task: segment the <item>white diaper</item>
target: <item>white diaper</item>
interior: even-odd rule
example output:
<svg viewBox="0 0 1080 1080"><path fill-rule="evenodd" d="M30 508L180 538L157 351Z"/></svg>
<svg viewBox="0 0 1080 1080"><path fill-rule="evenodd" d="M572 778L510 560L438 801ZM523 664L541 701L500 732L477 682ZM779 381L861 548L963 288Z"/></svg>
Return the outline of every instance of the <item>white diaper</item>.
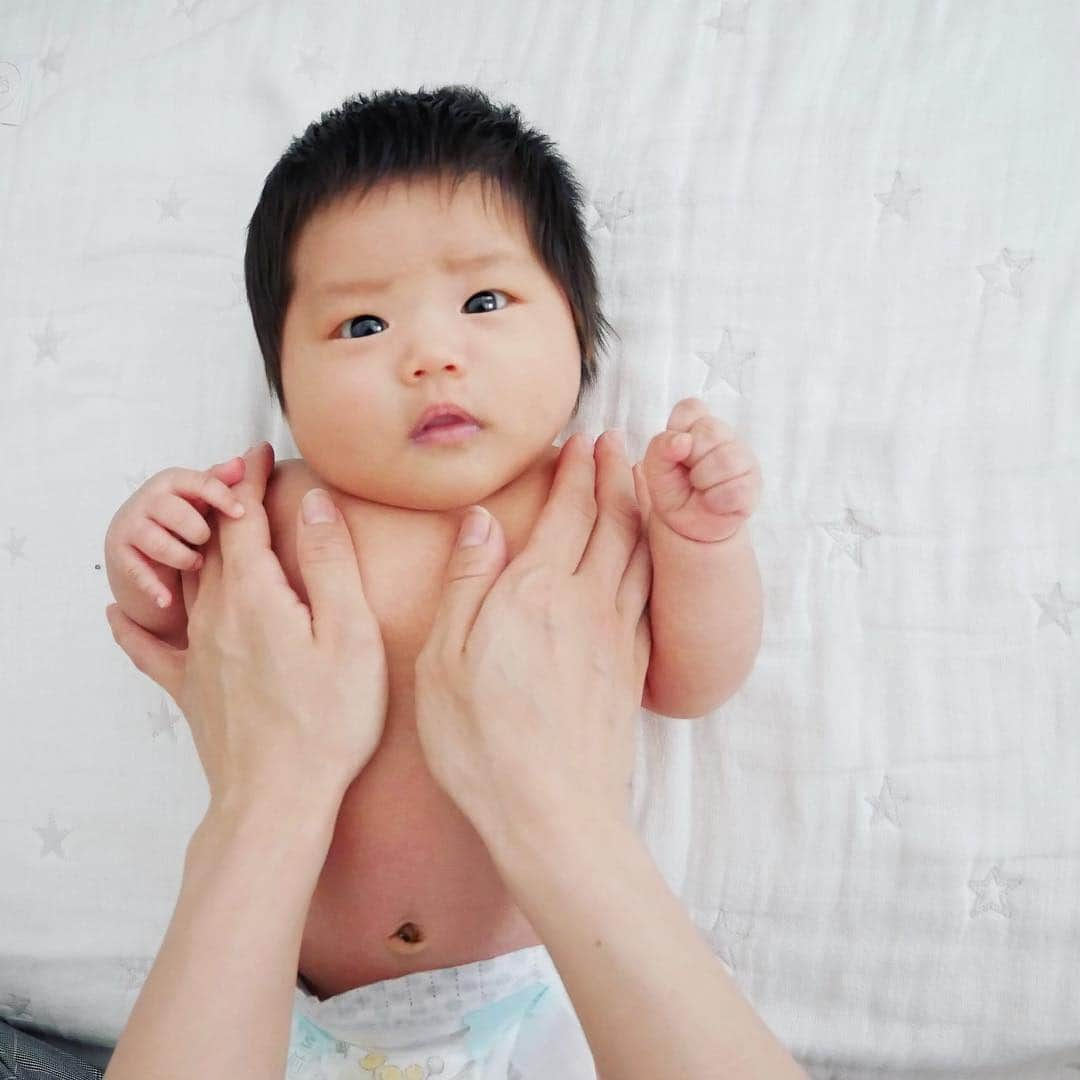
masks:
<svg viewBox="0 0 1080 1080"><path fill-rule="evenodd" d="M321 1002L297 982L286 1076L298 1080L365 1080L494 1080L597 1080L591 1052L566 990L545 946L539 945L452 968L414 973L350 990Z"/></svg>

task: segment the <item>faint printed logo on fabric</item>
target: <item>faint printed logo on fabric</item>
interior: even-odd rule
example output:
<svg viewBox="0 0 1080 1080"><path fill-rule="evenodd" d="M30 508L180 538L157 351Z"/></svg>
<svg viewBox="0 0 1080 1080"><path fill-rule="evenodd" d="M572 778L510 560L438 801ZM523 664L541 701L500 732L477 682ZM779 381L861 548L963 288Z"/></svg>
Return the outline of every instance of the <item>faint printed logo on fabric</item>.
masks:
<svg viewBox="0 0 1080 1080"><path fill-rule="evenodd" d="M0 112L9 107L17 100L22 81L22 77L18 67L14 64L5 60L0 60Z"/></svg>
<svg viewBox="0 0 1080 1080"><path fill-rule="evenodd" d="M25 56L0 57L0 123L7 125L16 125L21 124L26 114L26 107L31 79L32 58Z"/></svg>

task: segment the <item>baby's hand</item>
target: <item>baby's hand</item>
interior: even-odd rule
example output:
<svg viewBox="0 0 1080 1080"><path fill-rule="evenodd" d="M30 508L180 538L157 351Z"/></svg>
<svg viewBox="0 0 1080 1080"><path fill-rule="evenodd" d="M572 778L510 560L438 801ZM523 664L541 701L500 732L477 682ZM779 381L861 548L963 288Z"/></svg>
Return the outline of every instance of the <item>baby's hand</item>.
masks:
<svg viewBox="0 0 1080 1080"><path fill-rule="evenodd" d="M202 566L202 555L180 542L184 540L197 548L211 537L211 528L204 515L210 505L236 518L243 514L242 505L230 495L229 487L242 479L245 469L243 458L234 458L202 472L178 467L164 469L149 479L124 503L113 517L105 538L105 558L122 576L163 608L171 604L171 594L163 579L177 580L177 575L163 571L166 566L181 571L196 571Z"/></svg>
<svg viewBox="0 0 1080 1080"><path fill-rule="evenodd" d="M676 533L695 541L716 542L730 538L751 515L760 501L762 485L760 466L754 454L737 436L732 427L710 413L701 399L687 398L677 403L670 415L666 430L655 436L649 444L642 464L652 516Z"/></svg>

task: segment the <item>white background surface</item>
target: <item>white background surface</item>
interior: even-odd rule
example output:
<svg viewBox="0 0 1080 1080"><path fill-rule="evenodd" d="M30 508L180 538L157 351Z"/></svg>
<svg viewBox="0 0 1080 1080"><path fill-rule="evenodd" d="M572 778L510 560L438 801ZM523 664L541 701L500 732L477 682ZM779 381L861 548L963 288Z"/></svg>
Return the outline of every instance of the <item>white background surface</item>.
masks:
<svg viewBox="0 0 1080 1080"><path fill-rule="evenodd" d="M979 1076L1070 1077L1080 1065L1080 648L1080 105L1080 7L1070 2L604 2L454 3L4 0L0 6L0 919L0 1015L21 1027L109 1045L118 1038L174 911L186 842L206 807L206 785L186 724L172 700L129 663L107 630L103 540L111 515L145 478L172 464L202 469L269 437L281 459L298 453L266 390L243 289L243 235L267 170L305 125L352 93L466 82L511 103L558 144L585 186L605 311L622 338L602 360L604 377L564 435L625 425L635 461L681 397L700 396L751 445L763 466L764 497L751 526L767 596L763 649L744 689L703 722L643 717L635 798L639 827L670 883L766 1022L816 1078Z"/></svg>

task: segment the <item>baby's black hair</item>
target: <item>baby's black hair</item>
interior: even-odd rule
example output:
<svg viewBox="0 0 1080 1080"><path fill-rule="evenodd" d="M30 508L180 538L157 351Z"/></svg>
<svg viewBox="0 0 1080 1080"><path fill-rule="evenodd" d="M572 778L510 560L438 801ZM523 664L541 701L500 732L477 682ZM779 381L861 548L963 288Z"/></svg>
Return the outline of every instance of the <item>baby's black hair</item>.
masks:
<svg viewBox="0 0 1080 1080"><path fill-rule="evenodd" d="M581 355L581 381L572 416L598 377L597 356L614 330L600 311L598 284L582 215L583 194L570 168L546 135L522 124L515 106L495 104L475 87L452 85L413 93L399 88L350 98L309 125L290 145L268 174L248 226L245 259L246 292L270 390L287 417L281 373L281 347L286 311L295 287L292 254L301 229L316 211L346 196L361 199L380 182L414 178L452 180L452 193L469 176L480 178L485 197L489 186L520 208L533 252L563 291L573 315Z"/></svg>

